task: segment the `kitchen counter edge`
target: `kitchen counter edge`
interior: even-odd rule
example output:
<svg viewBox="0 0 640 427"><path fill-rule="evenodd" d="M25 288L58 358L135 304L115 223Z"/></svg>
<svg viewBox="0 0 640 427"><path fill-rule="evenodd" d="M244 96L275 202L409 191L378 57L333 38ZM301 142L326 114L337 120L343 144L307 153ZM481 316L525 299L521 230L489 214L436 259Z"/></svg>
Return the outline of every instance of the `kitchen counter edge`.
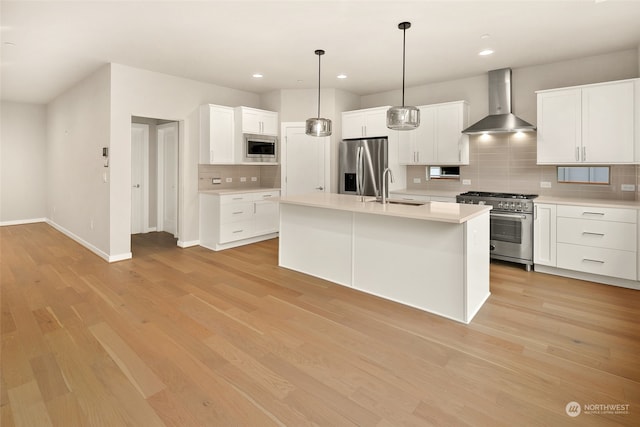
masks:
<svg viewBox="0 0 640 427"><path fill-rule="evenodd" d="M219 195L228 194L239 194L259 192L272 191L280 191L282 188L248 188L244 189L232 189L210 190L199 190L199 194Z"/></svg>
<svg viewBox="0 0 640 427"><path fill-rule="evenodd" d="M564 197L540 196L534 200L534 203L541 203L562 205L583 206L601 207L612 208L627 208L640 210L640 201L628 201L604 199L583 199Z"/></svg>
<svg viewBox="0 0 640 427"><path fill-rule="evenodd" d="M403 218L460 224L464 223L491 210L491 206L470 205L442 202L428 202L420 206L414 206L398 204L382 204L372 201L373 197L365 197L366 201L362 202L360 196L331 193L312 193L303 195L282 197L278 200L282 204L287 204L346 211L357 213L399 217Z"/></svg>

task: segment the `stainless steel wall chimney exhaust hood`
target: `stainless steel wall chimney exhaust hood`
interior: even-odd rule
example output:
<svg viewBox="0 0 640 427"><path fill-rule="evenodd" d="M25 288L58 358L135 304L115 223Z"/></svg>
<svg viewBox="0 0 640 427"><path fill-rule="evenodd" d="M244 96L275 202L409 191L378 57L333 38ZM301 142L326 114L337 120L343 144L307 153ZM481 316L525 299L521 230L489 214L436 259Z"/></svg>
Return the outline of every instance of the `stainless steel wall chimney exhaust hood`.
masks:
<svg viewBox="0 0 640 427"><path fill-rule="evenodd" d="M528 132L537 130L534 126L512 114L511 107L511 78L512 70L509 68L494 70L488 72L489 84L489 115L483 119L463 130L462 133L467 134L501 133L516 132Z"/></svg>

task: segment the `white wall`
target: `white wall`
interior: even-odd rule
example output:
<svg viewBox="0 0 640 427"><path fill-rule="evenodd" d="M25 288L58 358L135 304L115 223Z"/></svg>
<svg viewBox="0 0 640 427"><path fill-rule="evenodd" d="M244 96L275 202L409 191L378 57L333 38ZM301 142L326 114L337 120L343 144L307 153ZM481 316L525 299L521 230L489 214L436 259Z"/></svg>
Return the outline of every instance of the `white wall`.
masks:
<svg viewBox="0 0 640 427"><path fill-rule="evenodd" d="M555 63L513 69L512 82L512 108L514 113L525 120L536 123L536 90L639 77L639 49L629 49L623 51ZM488 76L484 74L479 76L406 88L405 93L405 103L409 105L421 105L460 100L467 100L470 105L470 122L473 123L488 115ZM391 91L363 96L360 109L385 105L397 105L401 100L401 88Z"/></svg>
<svg viewBox="0 0 640 427"><path fill-rule="evenodd" d="M6 224L43 221L46 216L46 107L42 105L8 102L3 101L0 108L0 224Z"/></svg>
<svg viewBox="0 0 640 427"><path fill-rule="evenodd" d="M179 207L179 244L188 245L198 241L199 236L198 219L198 149L197 140L188 136L192 133L189 116L202 104L209 103L230 106L243 106L260 107L260 99L257 94L232 89L117 64L111 64L111 112L110 143L111 149L110 222L110 242L109 253L115 257L123 256L130 252L130 221L131 163L130 140L131 117L136 116L180 121L181 144L179 155L180 194Z"/></svg>
<svg viewBox="0 0 640 427"><path fill-rule="evenodd" d="M110 254L109 239L109 226L110 222L109 207L109 184L104 182L103 175L109 171L103 166L102 147L110 146L110 67L103 67L58 97L47 106L47 216L53 225L82 243L101 256L108 259Z"/></svg>

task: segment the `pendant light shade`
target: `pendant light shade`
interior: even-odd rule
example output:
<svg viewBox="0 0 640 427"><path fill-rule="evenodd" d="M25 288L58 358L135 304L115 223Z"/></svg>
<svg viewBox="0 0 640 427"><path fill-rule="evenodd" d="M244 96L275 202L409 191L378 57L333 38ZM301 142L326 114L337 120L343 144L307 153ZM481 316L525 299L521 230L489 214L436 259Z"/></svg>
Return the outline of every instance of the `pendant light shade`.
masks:
<svg viewBox="0 0 640 427"><path fill-rule="evenodd" d="M315 53L318 57L318 114L317 118L310 118L306 120L305 133L311 136L321 137L330 136L332 133L332 123L330 119L322 118L320 116L320 57L325 54L325 50L316 50Z"/></svg>
<svg viewBox="0 0 640 427"><path fill-rule="evenodd" d="M395 106L390 108L387 112L387 128L394 130L411 130L417 128L420 123L420 110L413 106L404 106L405 92L405 56L406 34L406 29L411 27L411 22L403 22L398 25L399 29L403 30L403 65L402 88L402 106Z"/></svg>

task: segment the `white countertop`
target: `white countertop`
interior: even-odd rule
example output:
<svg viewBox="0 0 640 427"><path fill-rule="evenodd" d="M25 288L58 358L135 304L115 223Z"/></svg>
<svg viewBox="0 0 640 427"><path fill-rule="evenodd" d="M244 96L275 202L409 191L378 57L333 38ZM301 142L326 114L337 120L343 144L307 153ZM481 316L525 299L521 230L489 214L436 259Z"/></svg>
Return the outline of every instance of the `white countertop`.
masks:
<svg viewBox="0 0 640 427"><path fill-rule="evenodd" d="M462 191L446 190L439 190L417 189L408 189L404 188L399 190L390 190L390 193L404 194L411 195L437 196L438 197L448 197L455 198Z"/></svg>
<svg viewBox="0 0 640 427"><path fill-rule="evenodd" d="M427 202L423 205L418 206L397 204L383 204L375 202L373 197L366 197L363 203L360 196L330 193L311 193L302 195L279 198L280 203L347 211L359 213L400 217L422 220L462 224L492 209L486 206L439 202Z"/></svg>
<svg viewBox="0 0 640 427"><path fill-rule="evenodd" d="M252 188L243 188L245 189L237 188L228 189L212 190L202 190L198 192L201 194L219 195L226 194L238 194L258 192L273 191L280 191L280 188L260 188L254 187Z"/></svg>
<svg viewBox="0 0 640 427"><path fill-rule="evenodd" d="M534 203L542 203L566 205L599 207L618 208L627 208L640 210L640 201L628 201L604 199L592 199L545 196L540 196L534 199Z"/></svg>

